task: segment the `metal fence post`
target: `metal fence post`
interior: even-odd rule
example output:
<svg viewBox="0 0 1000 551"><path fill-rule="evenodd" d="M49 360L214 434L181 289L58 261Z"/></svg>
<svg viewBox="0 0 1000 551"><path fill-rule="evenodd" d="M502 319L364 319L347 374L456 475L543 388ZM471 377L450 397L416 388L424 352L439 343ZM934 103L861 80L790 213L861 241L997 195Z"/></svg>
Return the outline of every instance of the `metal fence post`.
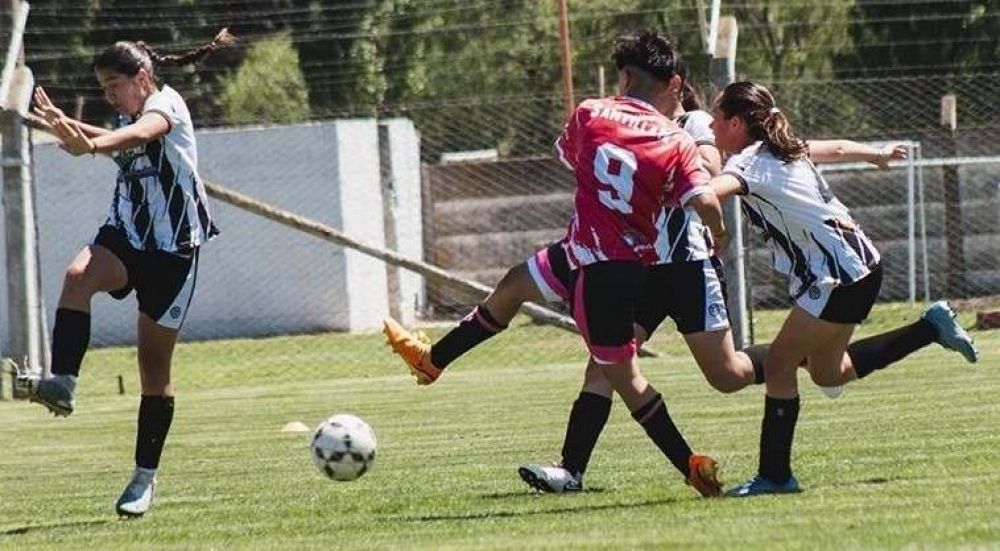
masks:
<svg viewBox="0 0 1000 551"><path fill-rule="evenodd" d="M21 369L33 374L40 373L44 361L39 268L34 198L31 182L31 147L28 129L23 125L23 114L27 111L34 85L32 73L23 63L21 43L28 12L28 3L12 2L12 21L10 41L0 81L0 134L2 141L0 160L3 176L3 207L6 241L8 311L7 346L4 354L20 364ZM13 398L24 398L17 386L13 385Z"/></svg>
<svg viewBox="0 0 1000 551"><path fill-rule="evenodd" d="M728 307L734 342L737 348L743 348L753 342L749 329L748 304L743 235L743 224L741 212L736 197L723 203L724 220L730 235L730 240L725 251L723 260L728 293ZM711 81L719 91L735 80L735 66L738 30L735 17L728 16L720 19L716 45L710 65Z"/></svg>

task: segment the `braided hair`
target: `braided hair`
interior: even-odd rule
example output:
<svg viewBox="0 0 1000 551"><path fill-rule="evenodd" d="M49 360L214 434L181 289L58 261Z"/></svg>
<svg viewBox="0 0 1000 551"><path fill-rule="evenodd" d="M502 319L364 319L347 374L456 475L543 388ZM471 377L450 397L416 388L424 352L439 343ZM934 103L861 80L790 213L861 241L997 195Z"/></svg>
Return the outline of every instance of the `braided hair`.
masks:
<svg viewBox="0 0 1000 551"><path fill-rule="evenodd" d="M92 65L94 69L108 69L128 77L136 76L140 69L145 69L151 76L155 75L154 68L159 65L166 66L183 66L196 63L202 60L220 46L232 43L236 38L224 27L210 43L180 55L162 55L145 42L120 41L108 47L94 58Z"/></svg>

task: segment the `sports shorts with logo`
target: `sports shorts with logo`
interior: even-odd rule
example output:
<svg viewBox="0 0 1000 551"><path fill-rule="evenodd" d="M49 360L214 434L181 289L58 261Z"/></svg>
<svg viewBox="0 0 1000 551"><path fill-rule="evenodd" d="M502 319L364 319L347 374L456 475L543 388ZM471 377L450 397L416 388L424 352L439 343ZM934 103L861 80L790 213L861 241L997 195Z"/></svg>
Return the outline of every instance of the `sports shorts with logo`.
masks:
<svg viewBox="0 0 1000 551"><path fill-rule="evenodd" d="M798 306L817 318L834 323L849 324L859 324L867 318L876 300L883 281L883 270L880 264L873 267L867 276L849 285L814 284L794 300Z"/></svg>
<svg viewBox="0 0 1000 551"><path fill-rule="evenodd" d="M198 263L198 249L194 249L190 254L184 255L155 250L137 250L130 245L124 229L107 225L101 227L93 243L107 248L124 264L127 271L128 280L125 286L109 293L115 299L122 300L135 290L138 304L138 309L163 327L176 330L180 328L186 316L195 288Z"/></svg>
<svg viewBox="0 0 1000 551"><path fill-rule="evenodd" d="M715 256L709 259L684 262L675 262L648 266L642 298L637 305L635 322L651 336L667 316L673 319L679 332L683 334L724 330L730 327L729 323L722 265Z"/></svg>

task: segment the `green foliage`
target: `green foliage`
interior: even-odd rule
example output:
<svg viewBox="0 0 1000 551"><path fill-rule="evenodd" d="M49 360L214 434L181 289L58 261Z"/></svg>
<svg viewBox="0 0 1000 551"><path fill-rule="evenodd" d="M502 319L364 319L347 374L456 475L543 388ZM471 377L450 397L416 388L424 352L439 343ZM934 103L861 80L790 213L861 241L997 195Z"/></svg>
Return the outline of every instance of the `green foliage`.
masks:
<svg viewBox="0 0 1000 551"><path fill-rule="evenodd" d="M379 335L326 335L180 344L175 356L176 414L166 446L153 510L141 520L117 521L112 506L130 471L138 389L134 348L91 350L83 367L76 413L69 419L54 419L35 404L0 401L0 436L4 444L0 478L0 550L349 549L730 549L734 550L883 549L994 549L1000 529L996 509L1000 432L998 361L999 331L976 334L985 354L979 365L970 366L935 344L849 388L839 400L828 400L802 376L803 407L796 433L794 466L805 491L797 496L704 500L682 482L617 400L586 477L590 491L575 495L536 495L516 477L519 463L557 457L568 410L578 391L586 355L579 336L518 322L511 329L454 364L433 387L418 389ZM696 450L716 456L729 485L752 475L756 467L763 391L757 387L726 396L709 388L679 336L663 327L655 343L665 356L642 361L643 372L664 394L675 421ZM356 482L334 483L317 474L308 452L308 436L279 433L284 423L297 420L313 426L328 415L347 410L371 423L380 441L375 469ZM919 308L880 304L860 333L868 334L915 320ZM756 312L761 340L771 339L785 312ZM117 376L124 375L127 396L117 394Z"/></svg>
<svg viewBox="0 0 1000 551"><path fill-rule="evenodd" d="M246 58L240 68L231 76L222 78L223 89L219 100L224 110L227 122L234 125L301 122L309 117L308 93L297 53L287 32L254 44L249 50Z"/></svg>

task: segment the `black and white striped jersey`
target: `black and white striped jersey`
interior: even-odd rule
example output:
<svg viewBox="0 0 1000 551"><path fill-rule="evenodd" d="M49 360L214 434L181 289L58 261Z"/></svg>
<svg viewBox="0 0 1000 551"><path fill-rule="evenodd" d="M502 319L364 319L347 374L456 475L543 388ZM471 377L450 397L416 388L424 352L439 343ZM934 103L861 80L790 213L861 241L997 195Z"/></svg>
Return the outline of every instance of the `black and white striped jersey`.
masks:
<svg viewBox="0 0 1000 551"><path fill-rule="evenodd" d="M865 277L880 260L879 252L851 216L848 210L835 196L813 163L806 157L787 163L776 157L760 142L756 142L728 160L723 173L734 175L742 183L741 202L751 224L760 231L771 246L774 268L789 277L789 294L797 299L814 284L848 285Z"/></svg>
<svg viewBox="0 0 1000 551"><path fill-rule="evenodd" d="M695 211L681 208L663 208L657 219L658 236L655 246L658 260L655 264L668 264L674 262L701 261L711 257L711 237ZM710 127L712 120L711 113L701 110L687 112L673 120L687 133L694 138L696 145L715 145L715 136Z"/></svg>
<svg viewBox="0 0 1000 551"><path fill-rule="evenodd" d="M179 94L167 85L149 96L143 107L142 114L156 112L166 118L170 125L168 133L156 140L134 148L115 152L114 157L119 169L114 197L110 206L107 224L125 229L131 246L139 250L156 250L174 253L186 254L210 239L218 232L212 221L207 202L207 194L197 171L198 158L193 126L188 108ZM119 116L119 128L135 122L131 117Z"/></svg>

